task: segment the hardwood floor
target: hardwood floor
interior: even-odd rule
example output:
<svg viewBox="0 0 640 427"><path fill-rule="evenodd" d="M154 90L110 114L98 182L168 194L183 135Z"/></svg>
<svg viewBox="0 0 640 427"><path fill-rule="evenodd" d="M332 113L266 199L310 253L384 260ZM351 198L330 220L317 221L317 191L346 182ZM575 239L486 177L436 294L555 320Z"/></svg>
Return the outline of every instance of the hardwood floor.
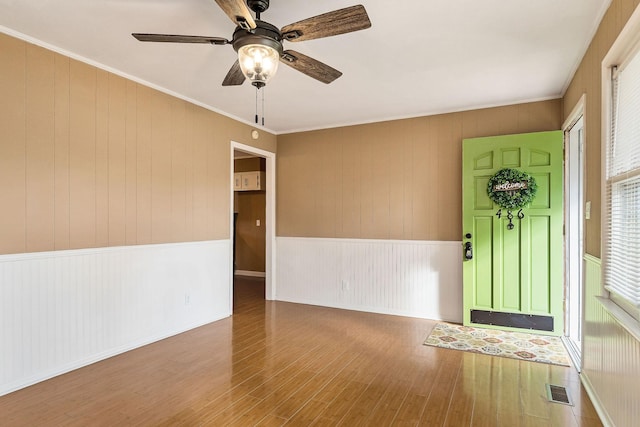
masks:
<svg viewBox="0 0 640 427"><path fill-rule="evenodd" d="M264 286L261 280L239 278L236 282L233 316L49 380L0 398L0 426L118 426L133 425L156 426L278 426L282 425L305 426L388 426L597 426L601 425L574 369L436 348L421 345L436 322L425 320L348 311L264 300ZM575 402L574 407L546 402L545 386L548 382L566 386Z"/></svg>

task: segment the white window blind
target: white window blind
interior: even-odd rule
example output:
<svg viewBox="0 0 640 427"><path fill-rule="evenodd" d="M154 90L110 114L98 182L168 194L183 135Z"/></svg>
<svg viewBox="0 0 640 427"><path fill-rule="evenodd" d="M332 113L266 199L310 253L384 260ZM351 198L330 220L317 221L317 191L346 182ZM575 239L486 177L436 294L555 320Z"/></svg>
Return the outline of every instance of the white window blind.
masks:
<svg viewBox="0 0 640 427"><path fill-rule="evenodd" d="M605 286L612 294L612 298L637 319L640 306L640 55L636 55L621 68L612 70L612 103L611 132L607 155L606 188L607 227L605 231Z"/></svg>

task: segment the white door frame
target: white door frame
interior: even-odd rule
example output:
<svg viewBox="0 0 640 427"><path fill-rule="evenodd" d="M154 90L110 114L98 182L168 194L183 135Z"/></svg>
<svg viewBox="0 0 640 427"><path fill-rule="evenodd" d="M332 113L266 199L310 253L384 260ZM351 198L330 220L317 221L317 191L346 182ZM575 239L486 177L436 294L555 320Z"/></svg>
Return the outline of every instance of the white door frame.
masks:
<svg viewBox="0 0 640 427"><path fill-rule="evenodd" d="M582 147L569 147L569 134L578 121L582 119L583 130L586 123L586 95L583 94L567 118L562 127L565 137L565 238L565 332L562 338L576 368L581 372L581 358L583 343L584 319L584 243L585 195L584 158L585 136L586 132L582 131L580 143ZM570 308L566 300L570 301L571 281L575 281L576 275L581 289L578 314ZM568 316L579 314L580 348L576 348L576 343L572 339L572 331L567 329L573 326ZM576 161L571 153L573 148L580 149L579 159L580 165L571 164ZM568 173L576 167L580 168L577 172L579 182L573 182L577 178ZM571 200L570 195L576 195L578 200ZM576 185L582 192L575 194ZM580 221L576 230L575 220ZM580 253L576 253L577 248L581 248ZM579 214L579 218L574 217Z"/></svg>
<svg viewBox="0 0 640 427"><path fill-rule="evenodd" d="M265 176L266 184L265 240L265 299L270 300L275 299L276 289L276 255L275 234L276 208L275 210L276 198L276 178L276 154L271 152L233 141L231 141L230 148L230 250L230 276L231 280L229 285L231 290L230 295L231 312L233 308L233 238L234 216L234 151L238 150L256 156L266 158L266 172Z"/></svg>

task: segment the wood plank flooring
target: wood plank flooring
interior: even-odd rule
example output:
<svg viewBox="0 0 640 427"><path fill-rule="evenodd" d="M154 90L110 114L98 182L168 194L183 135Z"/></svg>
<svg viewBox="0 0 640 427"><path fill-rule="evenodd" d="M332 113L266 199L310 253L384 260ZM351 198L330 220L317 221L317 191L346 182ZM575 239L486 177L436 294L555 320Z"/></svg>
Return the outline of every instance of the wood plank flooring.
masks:
<svg viewBox="0 0 640 427"><path fill-rule="evenodd" d="M436 322L425 320L372 314L278 302L264 301L264 284L260 280L239 278L236 282L233 316L49 380L0 398L0 426L9 426L313 426L597 426L601 425L574 369L436 348L421 345ZM574 407L546 402L546 382L567 386L575 403Z"/></svg>

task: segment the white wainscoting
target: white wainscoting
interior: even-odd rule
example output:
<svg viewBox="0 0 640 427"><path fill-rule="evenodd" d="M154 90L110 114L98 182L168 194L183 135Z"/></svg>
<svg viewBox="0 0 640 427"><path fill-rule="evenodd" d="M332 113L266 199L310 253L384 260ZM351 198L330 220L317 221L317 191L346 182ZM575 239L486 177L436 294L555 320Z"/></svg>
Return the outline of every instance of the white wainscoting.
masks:
<svg viewBox="0 0 640 427"><path fill-rule="evenodd" d="M462 255L461 242L441 241L408 241L277 237L277 273L276 300L355 310L458 322L462 322Z"/></svg>
<svg viewBox="0 0 640 427"><path fill-rule="evenodd" d="M230 240L106 248L0 256L0 396L51 377L231 315L230 283L231 279Z"/></svg>
<svg viewBox="0 0 640 427"><path fill-rule="evenodd" d="M583 349L583 367L581 379L602 421L605 426L636 426L640 417L640 387L638 383L640 376L640 343L609 311L598 298L604 293L601 271L602 267L601 260L586 253L584 257L585 265L585 303Z"/></svg>

